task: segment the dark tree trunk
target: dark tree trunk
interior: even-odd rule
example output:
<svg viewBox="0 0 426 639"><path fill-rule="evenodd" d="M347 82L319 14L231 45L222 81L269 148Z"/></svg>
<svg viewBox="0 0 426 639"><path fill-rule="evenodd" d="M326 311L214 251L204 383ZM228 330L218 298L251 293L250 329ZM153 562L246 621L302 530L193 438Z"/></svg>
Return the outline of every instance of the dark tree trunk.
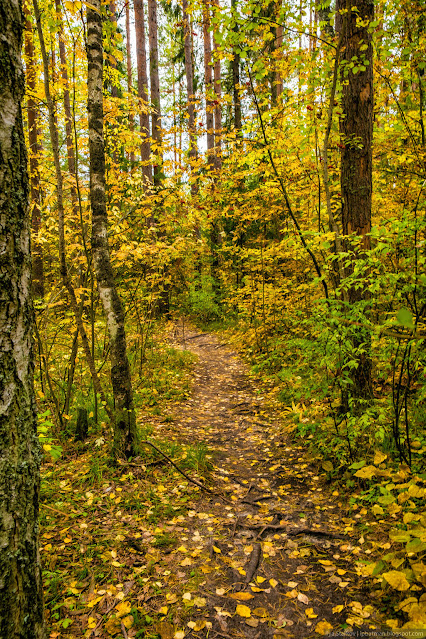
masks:
<svg viewBox="0 0 426 639"><path fill-rule="evenodd" d="M152 128L152 137L156 145L155 154L157 160L154 166L154 184L158 185L160 182L160 175L162 162L161 139L161 113L160 92L159 69L158 40L157 7L157 0L148 0L149 45L150 78L151 100L153 108L151 116Z"/></svg>
<svg viewBox="0 0 426 639"><path fill-rule="evenodd" d="M214 123L215 137L215 164L217 169L220 169L222 164L221 151L222 116L221 95L221 66L218 43L216 37L214 37L214 50L215 54L214 71L214 89L216 98L215 103L214 117L215 125ZM219 0L213 0L213 4L219 12Z"/></svg>
<svg viewBox="0 0 426 639"><path fill-rule="evenodd" d="M130 370L126 348L126 339L124 323L124 314L120 298L116 289L109 251L105 183L105 155L103 125L103 57L101 4L100 0L93 0L93 5L87 5L87 48L88 70L88 116L89 138L90 196L92 215L92 249L98 288L106 317L110 342L111 376L115 404L114 417L114 453L116 457L133 455L136 442L136 426Z"/></svg>
<svg viewBox="0 0 426 639"><path fill-rule="evenodd" d="M148 83L145 33L144 10L143 0L134 0L135 27L136 35L136 47L138 80L138 96L142 102L140 116L140 126L143 139L141 145L141 155L142 169L145 182L152 183L152 168L150 164L150 132L148 106Z"/></svg>
<svg viewBox="0 0 426 639"><path fill-rule="evenodd" d="M207 158L210 166L214 166L214 120L213 111L214 107L212 99L212 82L211 51L211 38L209 30L210 26L210 11L209 0L203 0L203 33L204 55L205 98L206 108L207 151Z"/></svg>
<svg viewBox="0 0 426 639"><path fill-rule="evenodd" d="M356 58L358 70L362 65L365 70L359 70L355 73L347 66L343 66L342 117L340 123L341 140L343 148L341 155L342 228L344 236L351 236L351 244L346 248L352 253L352 261L344 273L349 276L353 273L356 261L364 257L370 246L372 187L372 146L373 124L373 53L369 24L374 18L374 0L354 0L351 10L342 22L343 36L342 44L343 48L342 58L348 63ZM371 361L369 351L370 335L361 329L353 338L354 351L359 363L352 376L353 387L351 392L355 401L368 399L372 397L371 376ZM368 296L362 287L353 285L348 288L348 302L353 305L367 301ZM343 4L340 0L339 7L344 9Z"/></svg>
<svg viewBox="0 0 426 639"><path fill-rule="evenodd" d="M183 0L184 41L185 65L185 69L187 89L187 98L188 104L187 108L188 112L189 140L189 151L188 153L190 160L195 161L197 154L197 144L195 128L195 104L192 55L192 46L190 22L190 18L188 12L188 0Z"/></svg>
<svg viewBox="0 0 426 639"><path fill-rule="evenodd" d="M26 83L29 90L27 100L29 148L29 160L31 195L31 210L30 214L33 237L32 238L32 289L35 297L44 297L44 272L42 247L38 239L38 235L41 225L41 198L39 164L39 149L37 125L38 121L38 111L37 104L33 97L36 89L36 70L34 57L33 28L30 19L30 14L27 5L24 3L24 11L26 19L25 28Z"/></svg>
<svg viewBox="0 0 426 639"><path fill-rule="evenodd" d="M241 100L238 86L240 82L240 55L234 51L232 65L233 87L234 118L234 125L236 130L240 131L242 127L241 106ZM231 5L236 18L236 0L231 0ZM238 25L236 21L234 28L234 32L238 34Z"/></svg>
<svg viewBox="0 0 426 639"><path fill-rule="evenodd" d="M128 91L131 96L132 93L132 72L131 49L130 20L130 7L129 2L126 2L126 53L127 75ZM132 109L130 109L129 116L129 128L132 133L134 130L134 117ZM134 164L135 160L135 152L131 150L129 158L132 165Z"/></svg>
<svg viewBox="0 0 426 639"><path fill-rule="evenodd" d="M23 21L20 4L12 0L2 0L0 7L0 58L1 62L0 85L0 251L1 255L0 282L1 299L0 324L0 427L0 635L2 639L44 639L43 596L38 541L39 481L40 452L37 434L37 422L33 378L33 311L31 301L31 267L28 201L29 190L21 105L24 94L24 77L21 60Z"/></svg>

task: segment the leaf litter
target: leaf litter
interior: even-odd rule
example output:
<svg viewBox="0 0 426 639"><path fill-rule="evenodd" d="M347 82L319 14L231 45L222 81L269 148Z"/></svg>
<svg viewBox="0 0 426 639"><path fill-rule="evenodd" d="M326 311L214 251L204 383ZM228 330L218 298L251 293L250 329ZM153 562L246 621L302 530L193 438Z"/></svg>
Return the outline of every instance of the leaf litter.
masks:
<svg viewBox="0 0 426 639"><path fill-rule="evenodd" d="M327 487L325 473L311 462L305 448L292 442L276 415L274 393L254 379L238 354L211 334L189 331L177 344L197 354L191 394L186 401L167 405L168 416L140 415L141 427L154 426L155 441L173 441L183 449L177 467L191 455L194 483L161 458L152 463L143 459L113 469L106 465L107 448L81 448L44 468L42 496L42 552L50 637L125 637L172 639L211 637L269 639L312 637L346 629L366 632L389 627L381 610L380 591L373 591L362 577L361 565L369 560L353 519L347 516L345 497ZM384 580L400 591L406 590L406 581L397 570L383 574ZM421 606L416 597L405 605Z"/></svg>

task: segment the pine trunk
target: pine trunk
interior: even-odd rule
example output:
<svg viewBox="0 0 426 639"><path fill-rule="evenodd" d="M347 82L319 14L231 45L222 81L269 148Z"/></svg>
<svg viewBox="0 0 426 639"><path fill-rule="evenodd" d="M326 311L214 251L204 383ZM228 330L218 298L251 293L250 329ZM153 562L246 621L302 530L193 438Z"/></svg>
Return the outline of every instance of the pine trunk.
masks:
<svg viewBox="0 0 426 639"><path fill-rule="evenodd" d="M0 15L0 56L2 67L0 78L0 235L1 255L0 286L2 303L0 315L0 369L1 373L0 414L0 432L1 444L0 469L0 638L5 639L44 639L43 598L38 540L40 450L37 435L37 421L33 379L33 346L32 342L33 316L31 293L30 227L28 212L29 191L26 154L21 105L24 94L24 76L21 60L23 22L20 4L12 0L2 0Z"/></svg>
<svg viewBox="0 0 426 639"><path fill-rule="evenodd" d="M188 10L188 0L183 0L184 36L185 71L187 88L187 100L189 135L189 150L188 154L191 161L195 161L197 154L197 144L195 128L195 104L192 55L192 47L190 21Z"/></svg>
<svg viewBox="0 0 426 639"><path fill-rule="evenodd" d="M103 56L101 4L100 0L93 0L93 5L87 5L87 47L88 69L88 116L89 138L90 196L92 215L92 245L94 264L99 292L106 317L110 343L111 377L115 405L114 426L114 456L119 458L134 454L134 448L136 441L136 423L129 363L127 357L123 307L116 289L109 251L105 180L105 155L103 125Z"/></svg>
<svg viewBox="0 0 426 639"><path fill-rule="evenodd" d="M217 169L220 169L222 164L221 153L221 143L222 121L221 90L221 66L218 42L216 37L214 37L214 50L215 54L214 71L214 81L215 101L214 120L215 142L215 165ZM213 4L219 12L219 0L213 0Z"/></svg>
<svg viewBox="0 0 426 639"><path fill-rule="evenodd" d="M38 119L38 111L37 104L33 97L36 91L36 70L34 56L33 29L27 4L24 4L25 24L25 46L26 68L26 83L28 88L27 105L29 149L29 161L31 196L31 210L30 214L32 231L32 290L35 297L44 297L44 271L42 246L38 240L38 235L41 225L41 197L39 163L38 159L40 150L37 127Z"/></svg>
<svg viewBox="0 0 426 639"><path fill-rule="evenodd" d="M158 42L157 5L156 0L148 0L149 45L150 75L151 101L153 109L151 114L152 130L152 137L156 145L155 154L157 160L154 166L154 184L159 184L162 161L161 140L161 113L160 92L159 69Z"/></svg>
<svg viewBox="0 0 426 639"><path fill-rule="evenodd" d="M127 80L129 96L133 95L132 94L132 87L133 83L132 78L132 71L131 48L130 16L130 7L129 2L126 2L126 48ZM132 108L130 108L129 115L129 129L133 134L134 128L134 117L133 113ZM129 158L132 166L135 161L135 155L134 151L130 151Z"/></svg>
<svg viewBox="0 0 426 639"><path fill-rule="evenodd" d="M150 145L150 132L148 106L148 81L147 68L146 47L145 32L144 9L143 0L134 0L135 27L136 35L136 48L138 79L138 96L141 100L140 125L142 135L141 152L142 172L146 183L152 183L152 168L150 164L150 156L151 152Z"/></svg>
<svg viewBox="0 0 426 639"><path fill-rule="evenodd" d="M347 77L343 77L342 100L342 117L340 123L341 140L343 148L341 156L342 227L344 236L352 236L351 245L346 248L352 253L352 262L345 271L349 277L354 271L357 259L362 259L370 248L372 189L372 146L373 124L373 52L369 24L374 18L374 5L372 0L354 0L352 9L342 23L343 33L343 59L347 64L356 58L358 70L355 74L347 65ZM353 387L352 392L355 401L368 399L372 397L371 378L371 361L369 351L370 336L367 332L359 331L353 338L354 351L358 360L352 376ZM367 301L368 296L361 286L351 286L348 291L348 300L351 305Z"/></svg>
<svg viewBox="0 0 426 639"><path fill-rule="evenodd" d="M213 112L214 106L212 98L212 84L211 49L210 22L210 11L209 0L203 0L203 32L204 54L205 97L206 109L207 152L208 163L212 168L214 165L214 117Z"/></svg>

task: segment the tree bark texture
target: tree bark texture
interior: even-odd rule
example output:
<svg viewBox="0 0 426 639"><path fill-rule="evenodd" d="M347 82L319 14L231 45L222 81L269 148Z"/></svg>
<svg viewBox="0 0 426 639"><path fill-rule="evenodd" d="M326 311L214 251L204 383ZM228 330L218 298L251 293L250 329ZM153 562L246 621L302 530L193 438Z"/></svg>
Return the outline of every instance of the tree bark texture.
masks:
<svg viewBox="0 0 426 639"><path fill-rule="evenodd" d="M241 131L242 125L241 99L239 90L240 78L240 57L239 53L234 52L234 56L232 62L233 93L234 115L234 126L237 131ZM236 17L236 0L231 0L231 7L232 5ZM235 21L234 32L238 34L238 25Z"/></svg>
<svg viewBox="0 0 426 639"><path fill-rule="evenodd" d="M38 140L38 111L37 104L33 96L36 89L36 70L34 56L33 27L30 18L30 13L26 2L24 6L25 24L25 48L27 92L27 105L29 152L30 185L31 189L31 210L30 214L32 231L32 289L35 297L44 297L44 275L43 252L42 247L38 240L38 235L41 225L41 197L39 163L40 146Z"/></svg>
<svg viewBox="0 0 426 639"><path fill-rule="evenodd" d="M0 635L2 639L44 639L43 598L38 541L39 481L40 452L37 434L37 422L33 378L33 353L32 328L30 230L28 211L29 190L21 105L24 93L24 76L21 61L23 20L20 3L16 0L1 0L0 5L0 58L1 62L0 87L0 323L0 439L1 443L0 464Z"/></svg>
<svg viewBox="0 0 426 639"><path fill-rule="evenodd" d="M206 110L207 149L207 157L209 165L213 167L214 163L214 117L213 112L214 106L212 98L212 68L211 63L212 59L211 50L210 19L210 7L209 0L203 0L203 33L204 55L205 96Z"/></svg>
<svg viewBox="0 0 426 639"><path fill-rule="evenodd" d="M144 10L143 0L134 0L135 27L136 35L136 50L138 78L138 96L142 102L140 114L140 126L142 135L141 154L142 170L145 182L152 183L152 168L150 164L150 132L148 106L148 82L145 33Z"/></svg>
<svg viewBox="0 0 426 639"><path fill-rule="evenodd" d="M160 91L159 68L158 41L157 6L156 0L148 0L149 47L150 85L152 111L151 115L152 131L152 137L156 145L155 154L157 162L153 168L154 172L154 185L160 182L160 174L162 162L161 139L161 112Z"/></svg>
<svg viewBox="0 0 426 639"><path fill-rule="evenodd" d="M352 273L357 259L364 256L370 248L372 191L372 147L373 125L373 52L369 24L374 18L374 0L356 0L342 24L343 34L342 47L343 45L342 60L347 63L343 66L342 115L340 125L341 140L343 148L341 155L342 228L344 236L351 236L356 243L352 246L348 246L348 250L353 250L352 264L346 269L347 276ZM354 340L354 347L360 351L358 367L353 374L353 393L356 398L368 398L372 396L371 383L371 359L362 344L369 342L369 336L358 334ZM351 286L348 291L348 300L350 304L366 300L367 296L362 287ZM347 65L355 59L358 70L355 74ZM339 8L347 8L342 6L344 0L340 0Z"/></svg>
<svg viewBox="0 0 426 639"><path fill-rule="evenodd" d="M114 424L114 453L116 457L128 456L133 454L136 441L136 426L130 370L126 349L126 339L124 323L124 314L120 298L116 289L109 251L105 180L105 155L103 125L103 57L101 4L100 0L93 0L93 8L87 4L87 47L88 69L88 113L89 135L90 198L92 213L92 249L98 289L106 317L110 343L111 377L115 405Z"/></svg>

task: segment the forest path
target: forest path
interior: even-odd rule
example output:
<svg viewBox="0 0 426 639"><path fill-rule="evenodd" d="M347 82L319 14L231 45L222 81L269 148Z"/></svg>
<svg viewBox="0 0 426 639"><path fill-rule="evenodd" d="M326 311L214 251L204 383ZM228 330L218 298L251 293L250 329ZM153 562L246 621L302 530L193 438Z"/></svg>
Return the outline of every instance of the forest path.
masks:
<svg viewBox="0 0 426 639"><path fill-rule="evenodd" d="M188 615L177 626L185 625L185 637L268 639L317 636L341 629L348 616L362 624L362 608L370 602L353 567L362 550L351 537L353 521L342 519L342 504L336 490L332 496L325 485L325 474L320 475L305 457L304 449L290 443L265 400L259 387L239 355L212 335L191 331L177 337L178 346L198 355L191 395L186 402L174 405L173 424L163 424L168 434L185 443L205 443L213 454L214 467L208 484L217 494L202 493L186 517L181 517L178 529L181 544L177 577L191 585L184 597Z"/></svg>

